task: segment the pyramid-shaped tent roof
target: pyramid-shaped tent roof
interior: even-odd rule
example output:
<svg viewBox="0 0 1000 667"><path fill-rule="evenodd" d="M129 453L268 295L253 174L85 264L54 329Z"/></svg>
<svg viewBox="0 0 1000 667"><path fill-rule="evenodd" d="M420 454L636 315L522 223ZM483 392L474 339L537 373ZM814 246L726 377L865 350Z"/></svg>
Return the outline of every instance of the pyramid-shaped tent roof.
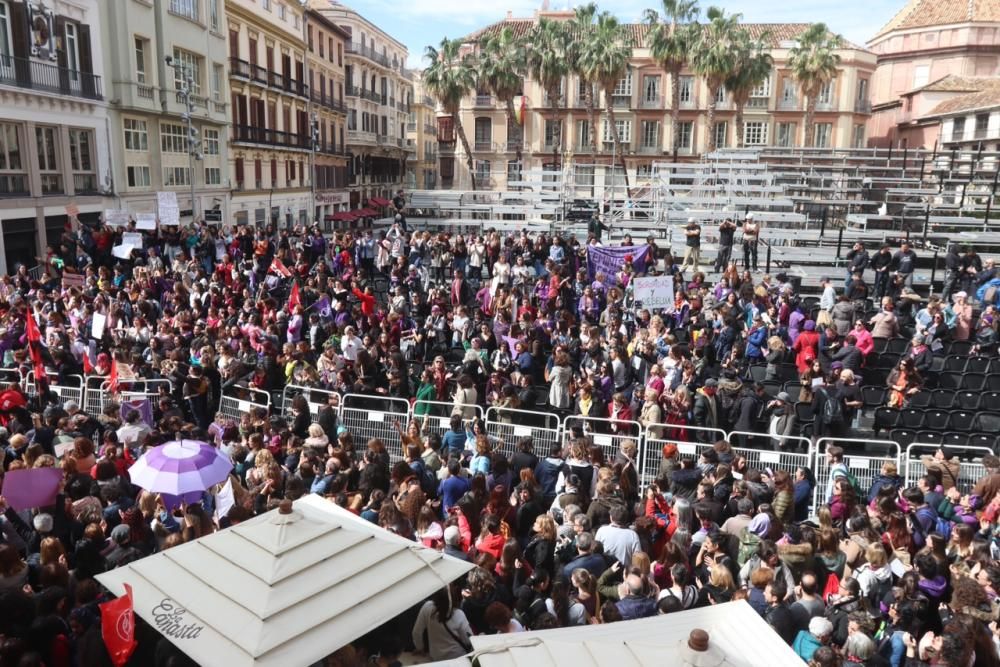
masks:
<svg viewBox="0 0 1000 667"><path fill-rule="evenodd" d="M126 582L133 587L135 612L200 664L232 667L311 664L384 623L471 569L473 565L441 554L384 530L314 494L296 501L288 515L275 510L230 528L140 560L96 577L115 594L123 594Z"/></svg>

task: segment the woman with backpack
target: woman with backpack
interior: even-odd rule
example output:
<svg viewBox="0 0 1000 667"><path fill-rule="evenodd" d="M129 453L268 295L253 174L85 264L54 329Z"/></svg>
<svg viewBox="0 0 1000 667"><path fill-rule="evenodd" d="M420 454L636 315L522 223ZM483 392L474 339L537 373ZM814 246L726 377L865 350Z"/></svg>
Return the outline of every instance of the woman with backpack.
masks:
<svg viewBox="0 0 1000 667"><path fill-rule="evenodd" d="M861 597L869 612L877 615L880 614L879 604L886 595L891 591L893 578L891 569L888 564L888 555L880 542L869 545L865 553L866 562L854 573L860 587Z"/></svg>
<svg viewBox="0 0 1000 667"><path fill-rule="evenodd" d="M473 634L466 616L462 610L454 608L449 586L438 590L421 608L412 630L412 640L419 651L426 652L433 661L457 659L471 651L472 647L469 637Z"/></svg>

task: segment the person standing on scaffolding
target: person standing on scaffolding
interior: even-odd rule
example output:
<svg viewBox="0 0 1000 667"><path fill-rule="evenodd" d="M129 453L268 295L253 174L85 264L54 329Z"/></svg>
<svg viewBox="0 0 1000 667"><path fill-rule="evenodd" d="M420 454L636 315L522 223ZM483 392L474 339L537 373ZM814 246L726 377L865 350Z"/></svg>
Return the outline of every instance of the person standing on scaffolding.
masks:
<svg viewBox="0 0 1000 667"><path fill-rule="evenodd" d="M743 229L743 236L742 240L744 257L743 262L745 271L751 269L751 258L752 260L752 270L757 273L758 269L758 244L760 229L760 225L755 221L752 213L748 213L745 218Z"/></svg>
<svg viewBox="0 0 1000 667"><path fill-rule="evenodd" d="M603 222L601 214L595 211L588 223L588 235L592 235L597 242L600 243L602 239L602 235L603 231L610 231L611 227Z"/></svg>
<svg viewBox="0 0 1000 667"><path fill-rule="evenodd" d="M719 248L714 267L714 272L722 272L728 265L731 258L734 243L735 233L737 227L735 223L732 219L727 217L722 223L719 228Z"/></svg>

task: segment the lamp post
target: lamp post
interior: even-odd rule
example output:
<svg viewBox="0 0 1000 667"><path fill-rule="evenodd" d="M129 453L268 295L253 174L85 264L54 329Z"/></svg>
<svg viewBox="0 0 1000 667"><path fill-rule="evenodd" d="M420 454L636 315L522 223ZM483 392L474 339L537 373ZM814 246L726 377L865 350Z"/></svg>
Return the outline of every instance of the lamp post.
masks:
<svg viewBox="0 0 1000 667"><path fill-rule="evenodd" d="M310 162L310 216L315 216L316 204L315 171L315 164L316 154L319 144L319 120L317 112L313 111L311 118L311 139ZM318 224L318 218L313 221Z"/></svg>
<svg viewBox="0 0 1000 667"><path fill-rule="evenodd" d="M185 105L185 111L180 115L186 124L186 146L189 158L189 176L191 203L192 226L196 221L195 196L195 171L194 162L203 160L203 156L200 150L201 142L198 138L199 133L193 124L194 105L192 97L194 80L191 67L184 63L176 62L169 54L165 59L165 64L180 73L183 79L178 93L181 97Z"/></svg>
<svg viewBox="0 0 1000 667"><path fill-rule="evenodd" d="M314 218L313 222L317 225L319 221L315 219L315 159L318 135L318 117L312 99L312 87L306 95L306 103L307 111L310 115L310 172L309 176L310 186L310 207L308 217ZM309 52L307 18L309 7L309 0L298 0L303 11L302 18L303 62L303 86L309 79L309 67L308 58Z"/></svg>

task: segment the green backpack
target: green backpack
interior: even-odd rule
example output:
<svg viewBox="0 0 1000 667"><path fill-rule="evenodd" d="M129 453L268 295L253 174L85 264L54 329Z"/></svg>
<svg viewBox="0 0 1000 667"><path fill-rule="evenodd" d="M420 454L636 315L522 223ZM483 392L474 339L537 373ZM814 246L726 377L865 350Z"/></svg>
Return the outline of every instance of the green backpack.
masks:
<svg viewBox="0 0 1000 667"><path fill-rule="evenodd" d="M750 528L745 528L742 532L739 538L739 545L737 559L738 564L740 568L756 554L761 540L759 536L748 529Z"/></svg>

